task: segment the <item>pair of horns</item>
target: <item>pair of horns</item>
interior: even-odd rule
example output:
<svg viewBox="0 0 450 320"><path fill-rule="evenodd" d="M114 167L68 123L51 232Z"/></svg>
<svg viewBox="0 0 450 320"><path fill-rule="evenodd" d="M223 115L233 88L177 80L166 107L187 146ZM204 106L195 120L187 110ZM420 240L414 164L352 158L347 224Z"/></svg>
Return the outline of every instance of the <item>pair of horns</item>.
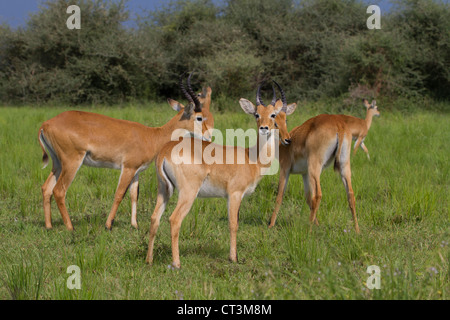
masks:
<svg viewBox="0 0 450 320"><path fill-rule="evenodd" d="M281 86L274 80L272 80L274 84L278 87L279 90L281 95L281 99L283 104L283 110L285 110L287 106L287 102L285 94ZM261 97L261 88L263 84L262 84L258 87L257 91L257 95L256 98L257 105L262 105L266 107ZM272 84L273 94L273 98L271 104L272 105L274 106L277 100L277 98L275 88Z"/></svg>
<svg viewBox="0 0 450 320"><path fill-rule="evenodd" d="M187 90L185 87L183 83L183 77L185 74L184 72L180 77L179 83L181 91L184 94L188 101L194 105L194 112L201 112L202 110L201 102L199 100L197 96L194 92L191 86L191 78L193 74L193 72L191 72L188 77L187 80Z"/></svg>

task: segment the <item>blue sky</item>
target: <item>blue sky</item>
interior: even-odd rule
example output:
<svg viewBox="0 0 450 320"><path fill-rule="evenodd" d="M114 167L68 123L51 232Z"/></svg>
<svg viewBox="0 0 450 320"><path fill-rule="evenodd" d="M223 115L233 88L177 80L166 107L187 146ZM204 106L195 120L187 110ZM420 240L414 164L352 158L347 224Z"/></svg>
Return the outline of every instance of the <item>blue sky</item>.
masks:
<svg viewBox="0 0 450 320"><path fill-rule="evenodd" d="M30 13L36 12L40 3L42 3L42 0L0 0L0 23L6 23L13 27L22 26L24 25ZM161 6L168 1L160 0L128 0L128 8L131 12L131 17L135 13L139 13L142 9L151 10ZM365 2L372 4L379 5L382 12L389 9L391 5L388 0L366 0Z"/></svg>
<svg viewBox="0 0 450 320"><path fill-rule="evenodd" d="M14 27L21 26L25 25L25 23L30 13L37 12L39 5L44 1L40 0L0 0L0 23L6 23ZM133 13L139 12L143 9L151 10L159 7L167 1L161 0L129 0L127 5L129 10Z"/></svg>

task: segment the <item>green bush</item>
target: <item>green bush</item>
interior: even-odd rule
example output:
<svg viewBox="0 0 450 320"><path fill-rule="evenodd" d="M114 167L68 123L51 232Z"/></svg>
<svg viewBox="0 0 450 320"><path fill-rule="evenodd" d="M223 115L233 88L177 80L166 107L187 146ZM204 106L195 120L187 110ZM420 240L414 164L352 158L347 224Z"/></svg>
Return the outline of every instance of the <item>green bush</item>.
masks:
<svg viewBox="0 0 450 320"><path fill-rule="evenodd" d="M3 102L41 103L55 101L77 104L92 103L116 103L132 99L155 100L170 97L179 98L178 75L190 70L196 70L195 89L210 84L216 97L223 96L224 101L253 93L260 81L274 79L282 84L290 100L347 96L355 99L368 94L373 97L408 98L430 97L444 100L450 97L450 11L447 3L428 0L401 0L387 13L382 14L382 30L368 30L366 24L367 4L360 0L308 0L299 2L291 0L228 0L219 5L210 0L184 0L172 1L137 18L137 27L131 28L124 25L129 16L125 1L90 0L47 0L36 14L32 15L25 27L14 30L5 25L0 26L0 97ZM82 30L68 30L65 25L68 17L66 10L70 3L80 6L82 18Z"/></svg>

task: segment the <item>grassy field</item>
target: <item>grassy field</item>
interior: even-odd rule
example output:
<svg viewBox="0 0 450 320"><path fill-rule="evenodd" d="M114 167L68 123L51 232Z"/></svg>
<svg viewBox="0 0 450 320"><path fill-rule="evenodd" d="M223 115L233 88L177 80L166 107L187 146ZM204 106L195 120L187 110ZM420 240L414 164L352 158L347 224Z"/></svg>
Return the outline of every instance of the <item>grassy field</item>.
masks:
<svg viewBox="0 0 450 320"><path fill-rule="evenodd" d="M67 203L75 232L67 232L54 202L52 206L54 230L45 231L40 188L50 171L50 166L43 170L37 135L41 123L68 108L0 108L0 299L450 299L449 273L450 253L449 195L450 115L446 113L420 111L413 105L408 113L384 111L380 104L381 117L375 119L366 141L371 157L369 162L361 149L352 160L352 179L361 234L355 234L344 188L338 176L330 167L321 174L323 197L319 212L320 226L309 233L309 210L304 199L302 176L291 176L276 227L269 231L267 224L275 203L278 175L265 177L252 195L244 199L241 209L238 237L238 255L240 262L235 264L228 262L229 240L226 199L198 199L182 225L180 241L181 271L167 267L171 262L170 236L168 219L176 203L176 194L172 199L162 219L155 245L155 259L152 268L145 264L150 218L155 204L156 190L155 170L153 165L140 176L141 185L138 212L139 230L134 230L130 224L130 203L128 194L120 206L112 232L106 231L104 225L111 206L120 171L82 167L68 192ZM169 120L173 112L168 105L154 105L88 109L110 116L158 126ZM254 119L242 112L215 113L216 128L254 128ZM290 129L320 112L321 106L300 105L288 121ZM366 286L369 265L378 265L381 270L381 290L369 290ZM65 284L68 278L67 267L77 265L81 270L81 290L69 290ZM345 112L363 117L362 107Z"/></svg>

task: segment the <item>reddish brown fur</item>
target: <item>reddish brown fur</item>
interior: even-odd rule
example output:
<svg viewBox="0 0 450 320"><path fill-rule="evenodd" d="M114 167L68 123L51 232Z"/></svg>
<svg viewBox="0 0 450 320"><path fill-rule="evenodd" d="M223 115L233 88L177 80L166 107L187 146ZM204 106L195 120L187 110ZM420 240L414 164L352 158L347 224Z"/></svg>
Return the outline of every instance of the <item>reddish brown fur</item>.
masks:
<svg viewBox="0 0 450 320"><path fill-rule="evenodd" d="M173 150L179 143L171 142L162 149L156 160L158 179L158 192L157 203L151 219L149 246L146 261L151 264L153 260L153 250L155 238L163 212L169 199L172 195L174 187L179 190L178 203L170 218L171 229L173 266L179 269L180 265L178 241L181 224L188 213L196 197L204 192L202 196L221 197L228 197L228 211L230 234L230 260L236 263L237 259L236 239L238 226L238 218L241 201L245 194L252 192L261 178L261 169L270 165L264 165L259 162L255 163L249 163L249 150L236 147L216 146L222 150L225 159L227 152L233 151L236 159L238 150L244 150L246 158L245 164L227 164L225 160L222 164L213 163L208 165L201 158L198 164L194 164L194 155L201 152L194 153L194 148L198 148L202 150L214 144L207 142L199 143L196 147L193 139L184 141L181 143L191 143L195 147L191 149L191 154L173 155ZM275 106L270 105L266 107L260 105L256 107L247 100L241 99L241 106L245 112L252 114L256 111L259 116L257 123L258 128L266 128L270 130L275 128L275 119L270 116L282 110L282 104L279 100ZM190 164L180 163L183 158L190 160Z"/></svg>
<svg viewBox="0 0 450 320"><path fill-rule="evenodd" d="M372 122L373 116L379 116L380 113L377 106L375 101L372 102L373 105L369 104L365 98L363 101L366 108L366 119L361 119L356 117L345 115L339 115L340 118L346 123L350 130L353 138L357 142L355 142L353 154L355 154L360 146L363 149L367 156L370 161L370 158L368 150L364 143L364 139L365 139L371 126Z"/></svg>
<svg viewBox="0 0 450 320"><path fill-rule="evenodd" d="M137 228L136 215L136 204L138 196L138 174L152 162L163 145L170 140L173 130L181 128L193 132L195 119L203 114L193 112L191 108L187 109L176 101L169 100L173 107L179 110L178 114L162 127L156 128L151 128L138 123L124 120L114 119L103 115L78 111L67 111L43 123L39 131L39 137L44 140L51 152L53 163L53 169L42 188L46 228L52 228L51 217L51 197L54 196L65 225L71 231L73 227L65 203L66 193L78 170L85 160L101 162L98 166L114 167L122 169L121 177L116 192L113 205L106 223L106 228L111 229L118 207L129 187L132 201L132 224ZM44 155L44 163L48 156L40 140ZM202 123L202 133L207 130L205 123Z"/></svg>
<svg viewBox="0 0 450 320"><path fill-rule="evenodd" d="M334 161L336 170L340 172L347 193L349 205L355 224L355 229L359 234L359 229L356 216L355 207L355 201L351 181L350 156L351 139L352 138L350 130L344 121L339 116L333 115L320 115L306 121L304 124L295 128L290 132L291 144L287 146L280 146L280 175L275 208L272 215L269 227L274 227L282 201L285 190L290 174L300 173L303 177L306 201L310 208L310 222L318 224L317 213L322 196L320 184L320 176L323 169Z"/></svg>

